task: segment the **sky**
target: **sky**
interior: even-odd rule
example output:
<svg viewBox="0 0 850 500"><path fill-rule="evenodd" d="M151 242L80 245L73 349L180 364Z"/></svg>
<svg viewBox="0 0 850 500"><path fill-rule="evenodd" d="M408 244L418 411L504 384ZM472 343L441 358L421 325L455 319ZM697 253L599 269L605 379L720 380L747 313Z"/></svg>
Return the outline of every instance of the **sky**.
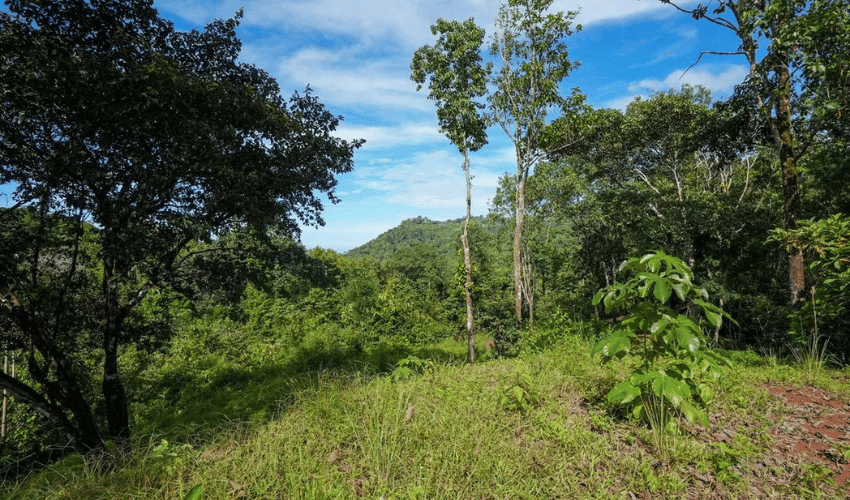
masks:
<svg viewBox="0 0 850 500"><path fill-rule="evenodd" d="M300 239L309 249L318 246L343 252L365 243L409 218L422 216L435 220L457 219L465 216L465 186L460 153L439 131L433 102L427 99L427 88L418 92L410 77L410 62L417 47L435 42L429 28L438 18L464 20L471 17L491 35L500 3L496 0L154 0L160 15L173 21L179 29L202 28L214 19L232 17L241 7L245 13L238 34L243 43L241 60L266 70L276 78L285 97L310 85L318 99L334 114L344 117L336 134L345 139L366 139L365 145L355 152L353 172L338 177L338 204L325 203L323 228L304 227ZM707 55L687 73L702 51L734 51L739 45L733 33L705 21L698 21L657 0L554 0L552 11L579 11L574 22L583 28L566 40L571 60L582 63L562 84L564 96L578 86L594 108L623 108L636 97L689 84L707 86L716 98L727 97L748 72L744 57ZM489 144L470 156L473 179L472 215L486 215L500 176L516 171L514 148L500 127L488 129Z"/></svg>

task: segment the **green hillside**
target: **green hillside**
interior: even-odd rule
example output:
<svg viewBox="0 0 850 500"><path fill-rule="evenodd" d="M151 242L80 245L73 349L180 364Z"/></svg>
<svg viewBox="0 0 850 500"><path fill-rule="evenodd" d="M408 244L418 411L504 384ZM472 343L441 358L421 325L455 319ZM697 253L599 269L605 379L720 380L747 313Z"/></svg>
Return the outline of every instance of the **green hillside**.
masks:
<svg viewBox="0 0 850 500"><path fill-rule="evenodd" d="M365 244L348 251L346 255L351 257L370 256L380 261L385 260L400 250L408 249L423 245L427 245L433 247L437 254L449 256L454 254L460 247L460 236L463 226L463 218L445 221L434 221L422 216L405 220L398 226L383 233ZM473 217L473 224L485 225L486 219L482 217Z"/></svg>

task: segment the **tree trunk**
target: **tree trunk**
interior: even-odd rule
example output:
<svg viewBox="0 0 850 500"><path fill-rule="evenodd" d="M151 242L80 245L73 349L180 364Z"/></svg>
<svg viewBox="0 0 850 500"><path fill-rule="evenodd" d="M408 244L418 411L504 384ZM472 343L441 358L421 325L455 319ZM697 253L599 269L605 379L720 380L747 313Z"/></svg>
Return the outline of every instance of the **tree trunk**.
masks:
<svg viewBox="0 0 850 500"><path fill-rule="evenodd" d="M73 422L67 417L64 410L44 397L26 384L8 374L0 372L0 386L19 402L26 405L47 419L59 430L64 434L64 438L75 448L83 452L87 452L100 447L103 443L93 413L88 405L79 393L73 393L60 401L61 405L69 410L74 417ZM61 389L67 388L69 384L52 382L46 387L50 398L55 399L62 396Z"/></svg>
<svg viewBox="0 0 850 500"><path fill-rule="evenodd" d="M522 328L523 318L522 314L523 294L522 289L523 285L522 278L522 234L525 215L525 211L527 170L524 167L519 169L517 182L516 203L517 208L516 215L516 223L513 246L514 284L516 325L518 330Z"/></svg>
<svg viewBox="0 0 850 500"><path fill-rule="evenodd" d="M783 228L787 230L796 229L801 211L801 201L799 187L799 178L794 151L790 96L790 76L788 66L783 64L780 74L780 83L783 87L781 96L776 100L776 121L779 156L781 165L783 196ZM795 310L803 299L802 295L805 287L804 264L802 250L794 249L789 252L788 259L788 282L789 304Z"/></svg>
<svg viewBox="0 0 850 500"><path fill-rule="evenodd" d="M2 422L0 425L0 438L5 439L6 435L7 411L7 403L8 393L6 389L3 389L2 414ZM4 350L4 360L3 373L8 375L8 352ZM14 375L11 376L14 378Z"/></svg>
<svg viewBox="0 0 850 500"><path fill-rule="evenodd" d="M791 73L788 64L791 54L786 52L778 61L775 67L777 81L774 85L768 77L764 68L760 68L756 62L756 51L757 45L751 35L747 35L739 34L746 49L746 55L750 64L750 74L759 78L765 89L774 90L777 94L774 98L773 108L775 116L768 112L767 118L779 156L782 180L783 196L783 228L787 230L795 230L802 208L799 189L799 178L794 151L794 134L792 122L791 93ZM802 251L794 249L788 253L788 278L787 282L790 308L794 309L799 306L805 286L804 265ZM761 94L758 98L760 105L765 106L765 100ZM735 14L740 24L740 11L736 7ZM780 26L785 20L780 20L775 23ZM770 28L775 32L776 26Z"/></svg>
<svg viewBox="0 0 850 500"><path fill-rule="evenodd" d="M472 272L471 255L468 232L471 216L471 179L468 153L464 150L464 168L466 180L466 217L462 234L461 239L463 247L465 274L466 274L464 286L466 305L466 321L468 348L468 361L470 364L474 363L475 357L475 345L473 315L473 304L471 291L472 285Z"/></svg>
<svg viewBox="0 0 850 500"><path fill-rule="evenodd" d="M31 350L28 361L28 372L35 382L41 385L42 395L31 386L5 373L0 373L0 386L14 398L48 419L63 432L70 445L83 452L87 452L103 446L103 442L95 415L79 388L84 386L72 369L63 352L49 340L37 323L16 298L12 297L6 305L10 310L12 318L16 326L31 343ZM40 365L34 351L38 352L43 360L44 367ZM73 419L68 418L66 410L72 415Z"/></svg>
<svg viewBox="0 0 850 500"><path fill-rule="evenodd" d="M115 284L112 258L104 258L104 267L103 291L106 304L106 323L103 334L104 362L104 369L102 385L109 435L121 449L128 445L130 436L129 415L126 394L119 375L118 364L118 350L122 325L126 312L122 310L119 304L117 294L117 285Z"/></svg>
<svg viewBox="0 0 850 500"><path fill-rule="evenodd" d="M716 349L719 345L719 336L722 325L722 323L717 323L719 324L715 327L713 343L712 347ZM721 297L719 300L719 306L722 310L725 305L723 298Z"/></svg>
<svg viewBox="0 0 850 500"><path fill-rule="evenodd" d="M533 327L534 321L534 284L532 268L529 258L527 245L524 246L521 254L522 268L523 295L526 307L528 322L528 327Z"/></svg>

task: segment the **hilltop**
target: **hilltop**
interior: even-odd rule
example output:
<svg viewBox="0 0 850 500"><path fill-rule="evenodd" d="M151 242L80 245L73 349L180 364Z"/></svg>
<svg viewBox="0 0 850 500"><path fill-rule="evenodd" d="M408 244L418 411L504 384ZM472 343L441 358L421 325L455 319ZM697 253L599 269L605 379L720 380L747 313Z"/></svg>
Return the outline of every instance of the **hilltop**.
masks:
<svg viewBox="0 0 850 500"><path fill-rule="evenodd" d="M372 240L345 253L349 257L371 256L377 260L382 261L402 250L411 249L421 245L431 246L436 254L446 256L453 256L460 248L460 235L462 231L464 219L460 218L446 221L436 221L420 216L404 220L401 224L383 233ZM496 234L496 228L483 216L472 217L472 224L481 227L490 234Z"/></svg>

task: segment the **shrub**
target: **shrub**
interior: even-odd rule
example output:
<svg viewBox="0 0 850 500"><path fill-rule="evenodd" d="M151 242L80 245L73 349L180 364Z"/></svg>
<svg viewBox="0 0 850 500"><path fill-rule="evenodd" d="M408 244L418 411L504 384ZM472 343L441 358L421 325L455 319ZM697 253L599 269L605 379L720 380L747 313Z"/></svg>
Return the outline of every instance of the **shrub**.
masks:
<svg viewBox="0 0 850 500"><path fill-rule="evenodd" d="M799 310L790 312L791 335L795 345L791 349L808 353L803 361L811 362L811 355L817 352L820 339L831 339L830 344L839 358L846 364L850 359L850 324L846 313L850 296L850 218L840 213L830 217L815 221L807 220L799 221L799 228L794 230L773 230L769 241L783 242L788 249L797 248L807 253L807 258L811 272L808 278L811 284L809 300L802 304Z"/></svg>
<svg viewBox="0 0 850 500"><path fill-rule="evenodd" d="M621 271L633 273L628 281L601 289L593 298L593 306L603 302L607 314L618 308L627 308L631 311L611 335L597 343L592 350L592 355L601 355L602 362L634 356L639 362L627 379L619 383L607 394L609 403L633 404L633 414L655 426L674 426L669 413L671 409L681 411L689 422L709 425L703 407L714 398L714 388L703 379L719 378L721 365L732 365L724 356L705 350L706 342L700 326L686 311L701 310L709 324L716 328L727 314L708 302L707 292L693 283L693 272L680 259L659 252L629 259L621 267Z"/></svg>

